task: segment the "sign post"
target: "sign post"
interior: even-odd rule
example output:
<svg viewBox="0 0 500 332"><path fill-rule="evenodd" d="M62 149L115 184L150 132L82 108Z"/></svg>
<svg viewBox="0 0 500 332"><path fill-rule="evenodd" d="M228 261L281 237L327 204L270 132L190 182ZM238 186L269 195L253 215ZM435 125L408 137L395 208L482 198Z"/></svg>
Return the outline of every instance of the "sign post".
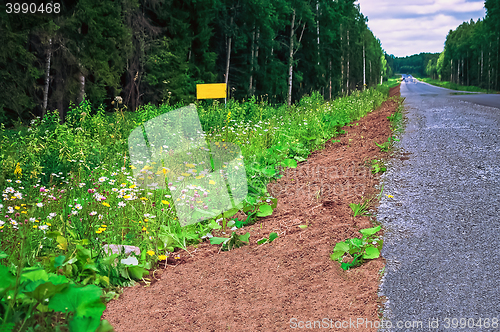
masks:
<svg viewBox="0 0 500 332"><path fill-rule="evenodd" d="M227 85L224 83L216 83L212 84L197 84L196 87L197 99L213 99L224 98L225 100L225 104L226 106L227 92Z"/></svg>

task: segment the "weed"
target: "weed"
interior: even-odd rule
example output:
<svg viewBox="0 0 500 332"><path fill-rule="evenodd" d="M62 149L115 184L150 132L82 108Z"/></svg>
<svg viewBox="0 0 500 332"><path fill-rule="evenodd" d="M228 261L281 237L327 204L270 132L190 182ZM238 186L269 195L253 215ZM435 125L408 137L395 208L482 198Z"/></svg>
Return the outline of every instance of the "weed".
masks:
<svg viewBox="0 0 500 332"><path fill-rule="evenodd" d="M346 270L361 265L364 260L379 258L383 243L383 240L375 235L381 228L381 226L359 230L363 237L361 239L355 238L348 239L335 245L333 252L330 256L331 260L336 260L340 262L342 269Z"/></svg>

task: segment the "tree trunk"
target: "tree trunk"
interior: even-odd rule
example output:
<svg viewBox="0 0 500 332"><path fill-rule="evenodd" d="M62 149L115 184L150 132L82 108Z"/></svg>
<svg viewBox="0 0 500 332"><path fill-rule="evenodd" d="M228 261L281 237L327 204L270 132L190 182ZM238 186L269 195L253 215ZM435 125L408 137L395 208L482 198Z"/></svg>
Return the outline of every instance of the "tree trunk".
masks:
<svg viewBox="0 0 500 332"><path fill-rule="evenodd" d="M85 75L84 75L82 66L79 64L80 71L79 78L80 87L78 96L77 103L78 105L82 103L85 97Z"/></svg>
<svg viewBox="0 0 500 332"><path fill-rule="evenodd" d="M366 66L365 49L365 44L363 41L363 92L366 88Z"/></svg>
<svg viewBox="0 0 500 332"><path fill-rule="evenodd" d="M229 91L228 83L229 71L230 65L231 47L232 41L232 37L230 34L227 38L227 51L226 64L225 79L225 83L228 90ZM231 17L231 21L230 25L232 28L233 21L233 17Z"/></svg>
<svg viewBox="0 0 500 332"><path fill-rule="evenodd" d="M256 41L255 60L254 67L257 66L258 66L259 53L259 49L260 31L260 27L257 27ZM257 82L255 77L253 78L253 82L252 95L254 95L255 94Z"/></svg>
<svg viewBox="0 0 500 332"><path fill-rule="evenodd" d="M316 19L317 29L317 53L318 61L317 63L319 67L320 63L320 36L319 17L319 0L317 0L316 3L316 13L317 21Z"/></svg>
<svg viewBox="0 0 500 332"><path fill-rule="evenodd" d="M254 22L252 37L251 46L251 50L250 69L250 74L248 91L248 95L250 96L254 95L252 94L253 88L253 77L254 69L255 49L255 43L256 33L255 28L255 24Z"/></svg>
<svg viewBox="0 0 500 332"><path fill-rule="evenodd" d="M42 120L45 115L48 101L48 96L50 81L50 68L51 64L52 48L52 38L49 38L49 46L47 50L46 63L45 83L44 90L43 99L42 116Z"/></svg>
<svg viewBox="0 0 500 332"><path fill-rule="evenodd" d="M330 59L329 64L329 100L331 100L332 96L332 62Z"/></svg>
<svg viewBox="0 0 500 332"><path fill-rule="evenodd" d="M290 34L290 47L289 51L288 68L288 88L287 101L287 105L289 106L291 105L292 97L292 91L293 69L293 51L294 43L293 39L294 35L294 29L296 13L294 8L292 18Z"/></svg>
<svg viewBox="0 0 500 332"><path fill-rule="evenodd" d="M344 94L344 59L343 46L342 27L342 23L340 26L340 43L341 61L341 90L343 96Z"/></svg>
<svg viewBox="0 0 500 332"><path fill-rule="evenodd" d="M481 52L481 68L480 83L480 87L482 84L483 73L484 59L484 53L482 49Z"/></svg>
<svg viewBox="0 0 500 332"><path fill-rule="evenodd" d="M349 41L349 30L347 30L347 71L346 75L347 79L346 89L346 93L349 94L350 89L349 84L350 72L349 74L350 69L349 62L350 58Z"/></svg>

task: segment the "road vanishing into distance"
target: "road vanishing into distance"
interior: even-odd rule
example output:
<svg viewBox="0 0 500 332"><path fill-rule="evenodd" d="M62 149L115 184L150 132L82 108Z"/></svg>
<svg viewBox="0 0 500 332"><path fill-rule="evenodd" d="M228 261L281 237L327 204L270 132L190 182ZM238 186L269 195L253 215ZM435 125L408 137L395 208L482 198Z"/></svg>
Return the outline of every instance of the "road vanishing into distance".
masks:
<svg viewBox="0 0 500 332"><path fill-rule="evenodd" d="M387 172L383 175L384 195L378 210L378 219L385 228L383 256L386 260L386 270L382 281L380 295L387 297L381 331L500 331L500 95L471 94L453 95L456 91L435 87L407 77L401 85L401 95L406 98L405 128L396 147L395 157L388 162Z"/></svg>

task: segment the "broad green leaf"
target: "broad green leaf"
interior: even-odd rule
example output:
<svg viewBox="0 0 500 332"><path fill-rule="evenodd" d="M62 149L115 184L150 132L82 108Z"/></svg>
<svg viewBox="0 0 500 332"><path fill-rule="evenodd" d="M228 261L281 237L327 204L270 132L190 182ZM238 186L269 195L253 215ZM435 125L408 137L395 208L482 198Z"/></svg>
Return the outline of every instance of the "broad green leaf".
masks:
<svg viewBox="0 0 500 332"><path fill-rule="evenodd" d="M258 217L263 217L267 216L272 215L273 210L272 207L266 204L264 204L259 207L259 211L257 214Z"/></svg>
<svg viewBox="0 0 500 332"><path fill-rule="evenodd" d="M57 268L63 266L63 264L66 258L67 257L63 255L59 255L61 256L55 257L54 262L54 267Z"/></svg>
<svg viewBox="0 0 500 332"><path fill-rule="evenodd" d="M381 229L381 226L376 226L376 227L364 229L360 230L361 233L365 236L370 236L376 233L377 232Z"/></svg>
<svg viewBox="0 0 500 332"><path fill-rule="evenodd" d="M98 286L92 285L88 285L84 287L78 287L74 285L70 285L64 292L56 294L50 299L49 308L59 312L74 312L76 317L88 316L89 317L96 316L100 318L106 306L101 301L102 290Z"/></svg>
<svg viewBox="0 0 500 332"><path fill-rule="evenodd" d="M249 241L250 233L248 232L244 234L239 236L239 239L242 241L247 242Z"/></svg>
<svg viewBox="0 0 500 332"><path fill-rule="evenodd" d="M262 168L262 172L265 176L269 177L273 177L276 173L276 169L274 168L267 167L263 169Z"/></svg>
<svg viewBox="0 0 500 332"><path fill-rule="evenodd" d="M257 244L258 244L260 245L265 243L269 241L268 240L267 238L264 238L260 239L258 242L257 240Z"/></svg>
<svg viewBox="0 0 500 332"><path fill-rule="evenodd" d="M235 215L239 210L238 208L233 208L229 210L224 212L223 215L224 218L229 218Z"/></svg>
<svg viewBox="0 0 500 332"><path fill-rule="evenodd" d="M277 238L278 238L278 234L274 232L272 232L271 234L270 232L269 238L269 242L271 242Z"/></svg>
<svg viewBox="0 0 500 332"><path fill-rule="evenodd" d="M85 316L87 317L75 317L71 320L69 324L70 330L72 332L95 332L98 327L99 327L100 323L100 315L99 317L93 316L94 317L89 317Z"/></svg>
<svg viewBox="0 0 500 332"><path fill-rule="evenodd" d="M15 284L15 280L14 276L10 273L8 268L2 265L0 265L0 294L1 294L9 288Z"/></svg>
<svg viewBox="0 0 500 332"><path fill-rule="evenodd" d="M29 270L31 271L25 272L23 271L21 278L21 282L23 282L27 280L32 281L37 281L39 280L48 281L48 275L46 271L41 268L38 268L34 269Z"/></svg>
<svg viewBox="0 0 500 332"><path fill-rule="evenodd" d="M282 161L282 165L289 168L296 168L297 166L297 160L291 159L286 159Z"/></svg>
<svg viewBox="0 0 500 332"><path fill-rule="evenodd" d="M340 258L344 255L344 252L340 251L335 251L330 255L330 259L334 261L338 260Z"/></svg>
<svg viewBox="0 0 500 332"><path fill-rule="evenodd" d="M229 240L229 238L219 237L211 237L209 240L211 244L219 244L223 243L228 240Z"/></svg>
<svg viewBox="0 0 500 332"><path fill-rule="evenodd" d="M113 332L114 330L113 326L106 320L105 319L101 321L99 326L95 332Z"/></svg>
<svg viewBox="0 0 500 332"><path fill-rule="evenodd" d="M374 259L379 257L380 255L380 253L378 249L372 246L367 246L365 250L365 254L363 256L364 259Z"/></svg>
<svg viewBox="0 0 500 332"><path fill-rule="evenodd" d="M0 259L2 259L8 257L8 256L4 251L0 251Z"/></svg>
<svg viewBox="0 0 500 332"><path fill-rule="evenodd" d="M340 242L336 244L334 248L334 252L341 252L342 254L342 256L345 252L349 251L350 248L348 244L344 242Z"/></svg>
<svg viewBox="0 0 500 332"><path fill-rule="evenodd" d="M31 297L35 299L39 302L43 302L45 299L49 299L50 298L56 294L62 292L67 286L68 288L67 280L66 283L59 284L55 285L51 282L46 282L37 286L35 290L30 292L25 292L26 295Z"/></svg>
<svg viewBox="0 0 500 332"><path fill-rule="evenodd" d="M359 247L363 246L363 241L361 239L357 238L351 238L353 239L348 239L345 241L346 243L351 245L351 247L355 247L359 248Z"/></svg>
<svg viewBox="0 0 500 332"><path fill-rule="evenodd" d="M129 274L131 278L136 280L140 280L145 276L149 274L149 270L148 272L145 268L138 266L129 266L128 269Z"/></svg>

